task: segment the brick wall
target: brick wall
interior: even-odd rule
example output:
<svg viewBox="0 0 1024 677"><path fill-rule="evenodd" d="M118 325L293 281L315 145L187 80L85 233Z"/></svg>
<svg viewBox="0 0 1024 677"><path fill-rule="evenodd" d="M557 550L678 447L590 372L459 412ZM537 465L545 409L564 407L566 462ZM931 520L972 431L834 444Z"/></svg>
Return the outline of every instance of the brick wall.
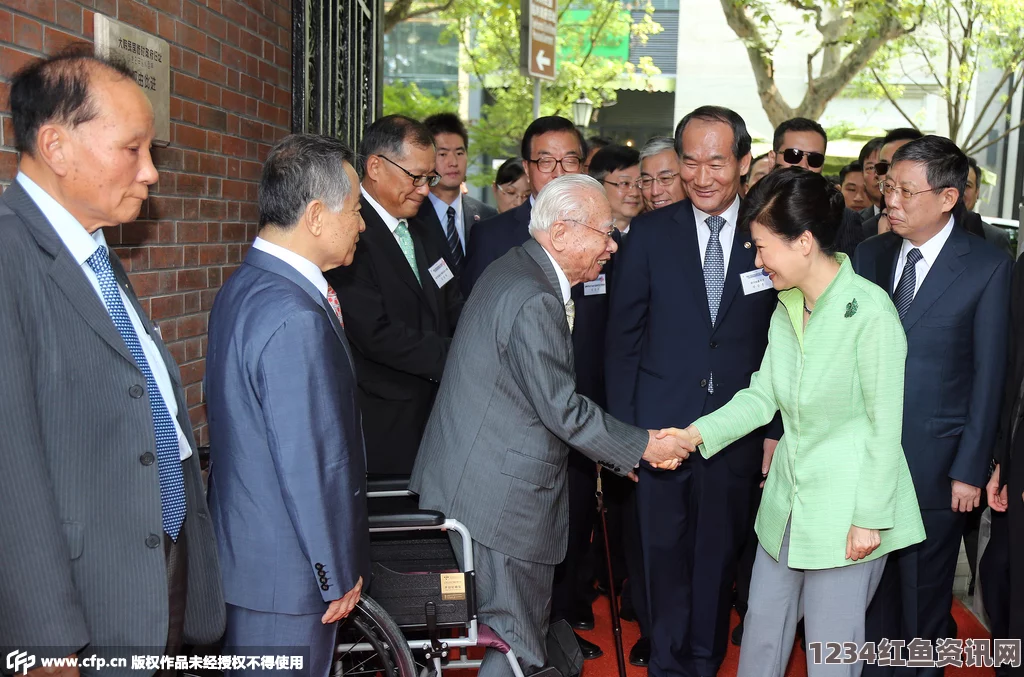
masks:
<svg viewBox="0 0 1024 677"><path fill-rule="evenodd" d="M202 380L204 373L208 314L219 286L240 262L257 229L256 191L262 162L274 142L288 133L290 121L291 0L3 0L0 17L0 182L5 186L15 177L17 163L8 100L10 77L19 67L37 57L54 53L73 42L93 41L93 15L98 12L161 37L171 43L171 144L153 152L160 177L136 222L105 230L105 235L124 262L144 308L158 325L181 370L192 422L201 445L208 443Z"/></svg>

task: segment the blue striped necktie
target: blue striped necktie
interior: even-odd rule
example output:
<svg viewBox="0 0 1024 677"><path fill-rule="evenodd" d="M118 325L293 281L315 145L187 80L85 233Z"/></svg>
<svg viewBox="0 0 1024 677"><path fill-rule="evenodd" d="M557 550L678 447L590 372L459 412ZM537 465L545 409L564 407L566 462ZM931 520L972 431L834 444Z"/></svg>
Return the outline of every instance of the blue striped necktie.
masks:
<svg viewBox="0 0 1024 677"><path fill-rule="evenodd" d="M447 219L446 234L448 245L452 253L452 259L454 266L457 270L461 268L463 257L462 244L456 226L456 212L454 208L449 206L447 210Z"/></svg>
<svg viewBox="0 0 1024 677"><path fill-rule="evenodd" d="M161 395L137 334L123 303L106 248L101 246L86 260L98 278L102 296L113 322L146 380L146 386L155 432L162 512L163 530L176 542L186 515L186 506L183 473L177 434L173 420Z"/></svg>
<svg viewBox="0 0 1024 677"><path fill-rule="evenodd" d="M908 252L905 265L900 279L893 295L893 300L899 316L903 320L914 298L916 289L916 263L922 259L922 255L919 249L915 248Z"/></svg>

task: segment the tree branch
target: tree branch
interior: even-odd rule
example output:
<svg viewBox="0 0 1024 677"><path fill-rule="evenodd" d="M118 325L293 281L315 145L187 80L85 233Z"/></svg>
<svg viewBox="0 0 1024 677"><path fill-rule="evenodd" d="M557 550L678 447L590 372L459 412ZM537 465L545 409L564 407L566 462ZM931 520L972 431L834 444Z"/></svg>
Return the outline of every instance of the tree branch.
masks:
<svg viewBox="0 0 1024 677"><path fill-rule="evenodd" d="M1019 81L1018 81L1013 88L1006 99L1000 107L998 111L993 115L991 121L983 133L977 135L977 143L984 139L1004 117L1006 110L1012 103ZM972 138L974 138L974 129L972 129L972 133L964 138L964 145L969 145Z"/></svg>
<svg viewBox="0 0 1024 677"><path fill-rule="evenodd" d="M916 124L904 110L900 106L895 99L890 93L887 86L882 80L875 69L871 67L870 71L872 76L882 89L886 97L894 107L907 121L910 125L916 128Z"/></svg>
<svg viewBox="0 0 1024 677"><path fill-rule="evenodd" d="M794 110L785 102L774 81L774 67L771 54L757 28L746 14L744 6L737 0L719 0L728 24L733 31L745 44L748 57L756 82L762 106L774 126L787 119L794 117Z"/></svg>
<svg viewBox="0 0 1024 677"><path fill-rule="evenodd" d="M433 5L412 9L413 0L396 0L385 14L384 23L384 32L388 34L397 24L406 20L423 16L437 12L448 10L453 4L455 0L447 0L440 4Z"/></svg>
<svg viewBox="0 0 1024 677"><path fill-rule="evenodd" d="M1013 131L1020 129L1024 126L1024 121L1023 121L1011 127L1003 133L991 141L982 145L972 145L969 147L964 149L964 153L970 155L985 149L1001 141L1009 136Z"/></svg>
<svg viewBox="0 0 1024 677"><path fill-rule="evenodd" d="M1007 69L1004 73L998 84L994 86L989 96L981 108L976 114L974 123L965 138L965 142L974 137L976 131L983 118L985 113L998 95L1005 84L1015 74L1015 69ZM997 118L1011 101L1013 94L1019 86L1022 78L1017 78L1007 99L996 114Z"/></svg>

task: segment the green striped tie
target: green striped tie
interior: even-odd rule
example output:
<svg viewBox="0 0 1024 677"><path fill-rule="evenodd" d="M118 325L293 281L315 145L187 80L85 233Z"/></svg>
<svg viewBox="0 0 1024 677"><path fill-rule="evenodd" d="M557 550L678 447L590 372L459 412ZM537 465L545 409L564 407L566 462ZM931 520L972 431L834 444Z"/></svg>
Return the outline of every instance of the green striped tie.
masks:
<svg viewBox="0 0 1024 677"><path fill-rule="evenodd" d="M422 285L418 268L416 262L414 246L408 227L407 220L401 219L394 231L400 247L418 282Z"/></svg>

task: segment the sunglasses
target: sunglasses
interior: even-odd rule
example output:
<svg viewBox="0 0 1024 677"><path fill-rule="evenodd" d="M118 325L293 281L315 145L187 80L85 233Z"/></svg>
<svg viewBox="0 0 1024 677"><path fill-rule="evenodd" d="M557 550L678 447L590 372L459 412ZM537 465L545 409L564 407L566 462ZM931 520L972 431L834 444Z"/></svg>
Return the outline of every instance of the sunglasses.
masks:
<svg viewBox="0 0 1024 677"><path fill-rule="evenodd" d="M882 176L886 175L890 167L891 163L886 161L878 161L874 166L874 171L877 176Z"/></svg>
<svg viewBox="0 0 1024 677"><path fill-rule="evenodd" d="M799 164L804 156L807 155L807 163L809 167L816 169L822 167L825 161L825 155L817 152L807 152L799 149L791 148L787 148L782 153L783 158L786 163L792 165Z"/></svg>

